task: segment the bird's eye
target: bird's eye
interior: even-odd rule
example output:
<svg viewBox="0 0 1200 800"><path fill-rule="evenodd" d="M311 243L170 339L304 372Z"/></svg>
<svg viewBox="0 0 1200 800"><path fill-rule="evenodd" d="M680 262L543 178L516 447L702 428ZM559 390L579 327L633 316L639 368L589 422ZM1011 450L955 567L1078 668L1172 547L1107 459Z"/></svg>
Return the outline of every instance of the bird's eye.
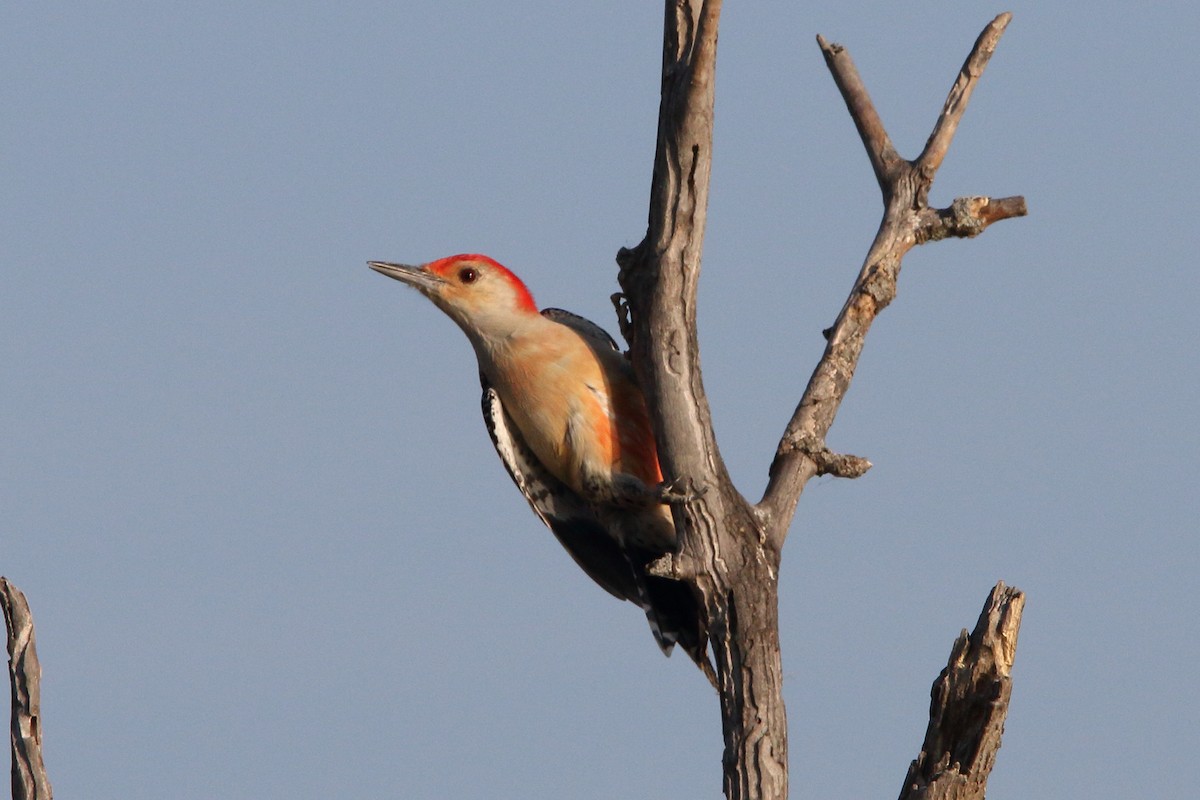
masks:
<svg viewBox="0 0 1200 800"><path fill-rule="evenodd" d="M458 277L462 283L470 284L477 280L478 276L478 273L474 268L466 267L459 270Z"/></svg>

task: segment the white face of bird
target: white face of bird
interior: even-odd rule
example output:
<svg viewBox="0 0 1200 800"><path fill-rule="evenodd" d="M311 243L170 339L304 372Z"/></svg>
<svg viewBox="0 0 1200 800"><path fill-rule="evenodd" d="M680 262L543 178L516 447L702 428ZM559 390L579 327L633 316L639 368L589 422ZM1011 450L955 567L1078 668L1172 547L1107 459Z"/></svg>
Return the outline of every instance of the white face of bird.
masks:
<svg viewBox="0 0 1200 800"><path fill-rule="evenodd" d="M473 340L508 335L530 318L538 316L537 308L527 288L515 275L494 260L482 255L457 255L418 266L381 262L368 262L372 269L415 288L431 300L457 323Z"/></svg>

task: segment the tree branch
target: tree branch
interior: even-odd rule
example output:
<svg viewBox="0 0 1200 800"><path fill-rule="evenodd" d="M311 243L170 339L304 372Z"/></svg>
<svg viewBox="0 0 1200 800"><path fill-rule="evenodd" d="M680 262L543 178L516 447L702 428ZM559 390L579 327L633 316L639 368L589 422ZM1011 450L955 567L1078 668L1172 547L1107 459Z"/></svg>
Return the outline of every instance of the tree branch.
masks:
<svg viewBox="0 0 1200 800"><path fill-rule="evenodd" d="M993 222L1026 214L1025 200L1019 196L995 200L985 197L958 198L948 209L930 209L927 204L928 193L973 91L1011 16L1003 13L986 26L965 62L919 159L910 162L899 158L846 48L817 37L818 43L863 142L882 191L885 209L880 226L849 296L833 326L825 331L827 346L784 433L771 466L769 484L757 508L768 521L772 548L781 548L799 498L809 478L825 472L855 478L863 471L827 469L825 439L855 372L867 334L877 314L894 299L902 258L915 245L946 238L976 236Z"/></svg>
<svg viewBox="0 0 1200 800"><path fill-rule="evenodd" d="M817 35L817 42L823 53L834 80L848 107L853 121L863 142L879 185L883 188L887 187L897 165L903 161L896 150L876 109L847 51L839 44L827 42L823 36Z"/></svg>
<svg viewBox="0 0 1200 800"><path fill-rule="evenodd" d="M917 161L922 170L929 173L930 177L940 168L971 96L1000 39L1012 17L1011 13L1006 12L997 16L984 28L963 65L949 93L941 113L922 152Z"/></svg>
<svg viewBox="0 0 1200 800"><path fill-rule="evenodd" d="M931 692L930 718L921 752L909 768L899 800L983 800L987 781L1000 746L1012 688L1011 674L1025 597L1022 592L998 582L991 592L971 636L964 629L954 645L947 665L934 683Z"/></svg>
<svg viewBox="0 0 1200 800"><path fill-rule="evenodd" d="M52 793L42 756L42 734L40 708L40 688L41 670L37 655L32 615L23 593L6 579L0 576L0 601L6 622L11 694L11 717L10 736L12 760L12 797L16 800L50 800Z"/></svg>
<svg viewBox="0 0 1200 800"><path fill-rule="evenodd" d="M972 197L956 198L948 209L923 209L917 212L914 229L917 244L948 238L970 238L978 235L991 224L1000 220L1027 215L1026 203L1022 196L1004 198Z"/></svg>

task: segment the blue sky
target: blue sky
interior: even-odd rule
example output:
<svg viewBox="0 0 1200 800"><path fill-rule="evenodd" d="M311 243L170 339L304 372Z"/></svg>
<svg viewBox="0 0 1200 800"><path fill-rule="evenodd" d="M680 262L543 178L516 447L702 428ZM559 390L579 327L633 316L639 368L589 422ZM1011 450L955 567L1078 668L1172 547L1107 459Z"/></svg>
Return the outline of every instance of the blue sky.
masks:
<svg viewBox="0 0 1200 800"><path fill-rule="evenodd" d="M60 798L575 797L720 797L720 733L715 696L685 658L662 659L637 610L592 586L529 512L495 458L479 417L474 359L460 332L424 300L366 269L369 258L418 262L461 251L487 252L523 276L541 304L566 307L616 330L607 295L616 290L614 253L643 236L658 98L662 9L657 3L525 3L518 9L474 2L191 4L117 2L10 7L0 34L0 255L0 571L28 594L39 627L47 764ZM1026 195L1030 217L996 225L977 240L924 246L906 258L897 300L878 321L828 444L875 462L866 478L809 484L784 553L781 606L794 796L893 797L924 735L929 685L998 578L1028 592L1006 735L990 787L994 797L1186 796L1200 744L1196 687L1197 471L1196 247L1197 13L1189 4L1100 3L1074 13L1050 4L1019 3L932 191L936 205L963 194ZM817 32L848 46L901 153L917 154L971 42L1001 7L917 2L883 14L870 4L727 3L721 24L713 181L700 301L703 370L723 455L744 494L759 497L773 450L877 226L880 202L869 165L814 41Z"/></svg>

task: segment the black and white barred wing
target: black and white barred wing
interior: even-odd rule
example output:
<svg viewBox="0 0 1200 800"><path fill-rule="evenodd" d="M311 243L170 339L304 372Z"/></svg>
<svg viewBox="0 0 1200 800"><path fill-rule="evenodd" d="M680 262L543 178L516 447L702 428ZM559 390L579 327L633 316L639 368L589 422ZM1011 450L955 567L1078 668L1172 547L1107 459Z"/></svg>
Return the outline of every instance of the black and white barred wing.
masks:
<svg viewBox="0 0 1200 800"><path fill-rule="evenodd" d="M560 543L589 577L610 593L622 600L640 601L638 587L632 565L618 544L608 533L588 504L546 470L525 443L519 431L505 411L497 393L481 376L483 386L482 409L486 426L496 450L507 471L534 511L552 531Z"/></svg>

